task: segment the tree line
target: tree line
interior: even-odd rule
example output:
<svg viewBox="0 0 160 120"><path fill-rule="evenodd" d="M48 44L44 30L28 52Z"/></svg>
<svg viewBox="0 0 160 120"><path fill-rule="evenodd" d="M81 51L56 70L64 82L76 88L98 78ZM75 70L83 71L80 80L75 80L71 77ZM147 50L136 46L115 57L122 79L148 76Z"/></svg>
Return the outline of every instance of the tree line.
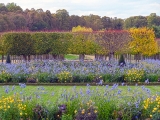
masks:
<svg viewBox="0 0 160 120"><path fill-rule="evenodd" d="M65 54L79 54L79 56L80 60L84 60L85 55L95 55L95 59L98 60L105 60L108 55L110 59L116 54L129 54L146 56L150 56L154 55L159 54L159 47L157 41L155 41L155 37L153 29L145 28L132 28L129 30L111 30L95 32L92 32L92 29L90 29L78 26L79 27L74 27L71 32L11 32L3 33L0 38L0 54L3 55L7 55L7 54L19 56L23 56L24 61L25 60L30 60L30 55L35 56L34 60L35 58L36 60L36 56L42 55L40 56L45 55L45 59L49 59L49 55L51 55L53 60L54 59L59 60L63 60ZM79 32L82 30L83 28L83 32Z"/></svg>
<svg viewBox="0 0 160 120"><path fill-rule="evenodd" d="M160 38L160 16L156 15L156 13L151 13L150 15L146 16L133 16L126 19L123 19L115 17L113 18L106 16L100 17L102 16L90 14L91 15L84 15L80 16L76 15L69 15L68 11L64 9L57 10L56 13L52 13L48 10L44 12L42 8L38 9L37 10L33 8L29 10L28 8L24 10L19 6L14 3L10 3L6 4L0 3L0 32L13 31L71 31L73 27L78 26L78 25L93 29L93 31L106 30L120 30L129 29L134 27L136 28L145 27L149 27L154 29L155 34L157 38Z"/></svg>

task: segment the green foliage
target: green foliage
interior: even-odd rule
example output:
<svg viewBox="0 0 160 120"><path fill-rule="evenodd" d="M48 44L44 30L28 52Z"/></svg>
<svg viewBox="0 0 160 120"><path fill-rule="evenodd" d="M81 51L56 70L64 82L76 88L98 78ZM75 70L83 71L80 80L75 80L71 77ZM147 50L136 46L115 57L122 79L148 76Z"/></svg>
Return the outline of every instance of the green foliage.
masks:
<svg viewBox="0 0 160 120"><path fill-rule="evenodd" d="M72 115L67 114L63 114L61 119L64 120L73 120L73 119Z"/></svg>
<svg viewBox="0 0 160 120"><path fill-rule="evenodd" d="M94 34L88 33L74 33L73 36L72 40L71 38L71 43L69 49L68 49L70 53L75 54L83 54L81 55L88 54L94 54L95 52L96 47L95 38L93 35Z"/></svg>
<svg viewBox="0 0 160 120"><path fill-rule="evenodd" d="M144 74L144 70L140 70L135 68L131 68L133 69L128 69L130 70L126 71L125 78L124 77L125 81L130 82L141 82L143 80Z"/></svg>
<svg viewBox="0 0 160 120"><path fill-rule="evenodd" d="M0 83L9 82L13 81L12 80L12 75L9 73L5 71L2 71L0 75Z"/></svg>
<svg viewBox="0 0 160 120"><path fill-rule="evenodd" d="M32 41L30 33L6 33L2 35L2 39L4 40L4 47L5 53L7 53L11 55L29 55L34 54L33 43L33 41Z"/></svg>
<svg viewBox="0 0 160 120"><path fill-rule="evenodd" d="M69 83L72 82L72 77L71 73L66 71L63 71L58 74L57 75L58 81L62 83L67 83L65 82Z"/></svg>
<svg viewBox="0 0 160 120"><path fill-rule="evenodd" d="M158 38L160 38L160 26L154 26L156 25L152 26L153 29L155 33L155 37Z"/></svg>
<svg viewBox="0 0 160 120"><path fill-rule="evenodd" d="M34 79L35 79L39 82L42 83L46 83L50 82L51 78L50 74L46 72L37 72L36 74L32 75Z"/></svg>
<svg viewBox="0 0 160 120"><path fill-rule="evenodd" d="M32 45L33 43L34 46L33 47L35 52L37 53L35 54L47 54L51 51L51 47L50 49L51 45L50 42L46 33L34 33L30 35L32 36L31 37L33 41Z"/></svg>
<svg viewBox="0 0 160 120"><path fill-rule="evenodd" d="M34 101L30 101L30 103L27 101L24 102L21 100L19 95L11 95L13 96L6 97L2 96L4 97L0 98L1 103L0 104L0 116L2 120L5 120L18 119L16 120L21 119L25 119L33 116L33 112L32 111L34 103Z"/></svg>
<svg viewBox="0 0 160 120"><path fill-rule="evenodd" d="M79 24L77 27L73 27L72 30L72 32L92 32L93 31L92 28L81 27Z"/></svg>
<svg viewBox="0 0 160 120"><path fill-rule="evenodd" d="M107 120L112 119L114 118L112 116L114 115L112 115L114 111L115 109L116 111L116 106L114 101L110 100L111 101L106 101L105 99L101 98L99 98L97 103L95 100L96 104L94 105L96 105L98 109L97 108L98 114L98 119L102 120L103 119Z"/></svg>
<svg viewBox="0 0 160 120"><path fill-rule="evenodd" d="M26 74L19 73L15 74L12 74L12 82L15 83L26 83L27 81L28 75Z"/></svg>
<svg viewBox="0 0 160 120"><path fill-rule="evenodd" d="M160 75L156 74L152 73L154 74L146 74L146 78L150 81L148 82L157 82L159 78L159 76Z"/></svg>

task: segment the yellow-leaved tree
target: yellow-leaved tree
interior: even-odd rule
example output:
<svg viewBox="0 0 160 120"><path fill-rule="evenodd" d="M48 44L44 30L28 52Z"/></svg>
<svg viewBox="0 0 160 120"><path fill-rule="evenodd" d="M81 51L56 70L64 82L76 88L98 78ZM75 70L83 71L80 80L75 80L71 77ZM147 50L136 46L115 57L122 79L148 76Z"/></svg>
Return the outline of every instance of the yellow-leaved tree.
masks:
<svg viewBox="0 0 160 120"><path fill-rule="evenodd" d="M71 43L69 49L70 53L75 54L79 54L79 60L83 61L86 54L94 54L96 46L95 39L92 33L93 30L90 28L83 27L79 26L75 27L72 28L73 36L73 40L72 38Z"/></svg>
<svg viewBox="0 0 160 120"><path fill-rule="evenodd" d="M157 53L158 51L158 45L155 39L155 35L153 30L149 28L144 27L142 28L131 28L129 31L131 35L132 39L130 43L129 44L130 48L130 52L133 54L137 54L147 56L151 56Z"/></svg>
<svg viewBox="0 0 160 120"><path fill-rule="evenodd" d="M72 32L92 32L93 31L92 28L83 27L79 25L77 27L73 27L72 30Z"/></svg>

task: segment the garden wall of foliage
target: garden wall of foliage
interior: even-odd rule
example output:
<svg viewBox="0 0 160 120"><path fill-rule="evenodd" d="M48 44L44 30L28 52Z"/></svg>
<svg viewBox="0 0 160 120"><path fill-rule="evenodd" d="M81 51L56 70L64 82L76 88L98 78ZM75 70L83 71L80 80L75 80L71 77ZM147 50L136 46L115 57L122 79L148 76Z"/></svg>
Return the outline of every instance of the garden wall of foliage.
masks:
<svg viewBox="0 0 160 120"><path fill-rule="evenodd" d="M9 54L11 55L15 55L20 56L21 54L26 61L26 57L30 58L30 55L39 55L50 54L52 55L54 59L61 58L63 58L64 53L65 54L78 54L83 56L86 54L95 54L98 60L100 56L106 56L116 54L122 54L126 53L135 54L139 54L147 56L156 55L159 51L157 42L155 41L155 37L154 33L152 29L144 28L140 28L136 29L132 29L129 31L112 31L90 32L74 32L76 33L71 32L65 33L67 32L59 32L55 33L51 32L46 32L24 33L26 32L19 33L15 32L9 33L5 33L1 35L0 43L0 53L3 55ZM46 58L47 60L47 55Z"/></svg>

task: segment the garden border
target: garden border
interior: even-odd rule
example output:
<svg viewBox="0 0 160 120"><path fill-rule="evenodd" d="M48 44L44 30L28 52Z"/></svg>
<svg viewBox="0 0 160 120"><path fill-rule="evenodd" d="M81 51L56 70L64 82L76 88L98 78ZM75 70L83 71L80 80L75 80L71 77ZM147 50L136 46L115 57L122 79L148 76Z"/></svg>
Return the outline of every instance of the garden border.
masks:
<svg viewBox="0 0 160 120"><path fill-rule="evenodd" d="M154 82L152 83L105 83L101 85L102 84L94 83L25 83L26 85L35 86L42 86L40 85L47 86L86 86L87 84L91 86L103 86L107 85L111 86L115 84L118 84L120 86L136 86L134 85L141 86L143 85L148 86L154 86L154 85L158 86L156 85L160 86L160 82ZM19 83L0 83L0 86L7 85L19 85Z"/></svg>

